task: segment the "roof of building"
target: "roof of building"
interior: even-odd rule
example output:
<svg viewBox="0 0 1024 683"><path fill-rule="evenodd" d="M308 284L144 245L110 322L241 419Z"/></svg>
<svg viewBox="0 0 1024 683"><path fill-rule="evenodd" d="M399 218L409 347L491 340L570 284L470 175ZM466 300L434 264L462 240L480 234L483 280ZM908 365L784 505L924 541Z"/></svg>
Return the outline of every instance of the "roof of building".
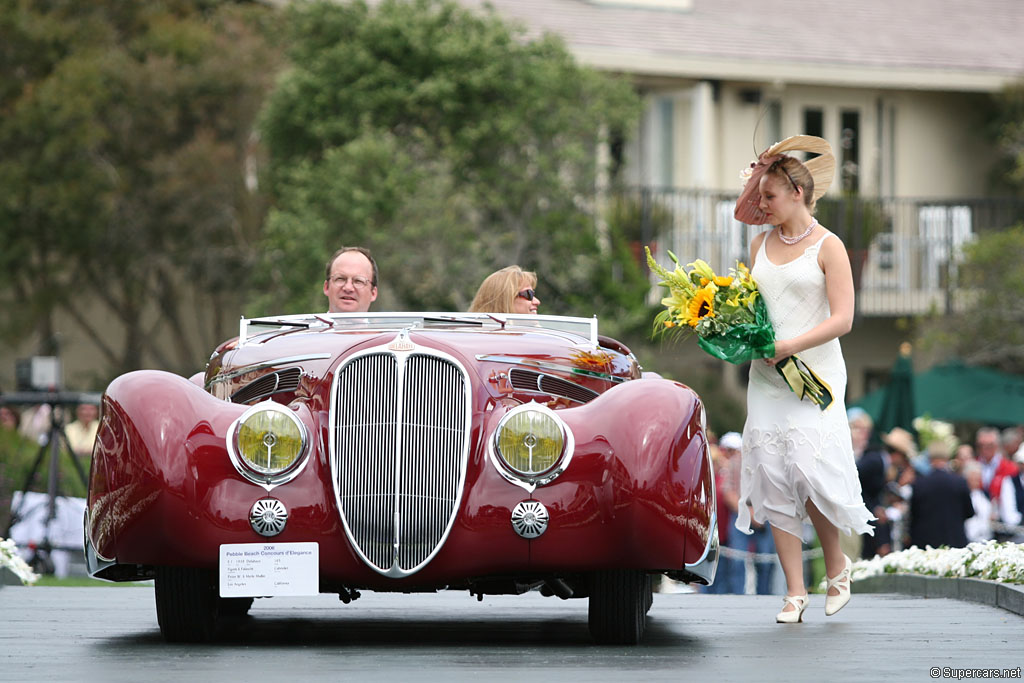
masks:
<svg viewBox="0 0 1024 683"><path fill-rule="evenodd" d="M466 6L492 5L501 16L523 23L531 36L546 32L560 35L580 60L599 68L639 74L758 81L812 82L954 90L993 90L1024 73L1024 0L828 0L812 4L799 0L675 0L675 5L659 0L621 0L618 5L609 0L459 0Z"/></svg>

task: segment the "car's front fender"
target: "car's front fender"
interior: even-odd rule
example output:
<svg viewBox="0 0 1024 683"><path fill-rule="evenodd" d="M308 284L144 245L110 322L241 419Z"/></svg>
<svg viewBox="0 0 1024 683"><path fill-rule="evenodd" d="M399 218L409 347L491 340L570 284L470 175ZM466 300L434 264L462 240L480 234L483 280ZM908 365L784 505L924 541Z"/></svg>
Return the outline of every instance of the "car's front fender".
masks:
<svg viewBox="0 0 1024 683"><path fill-rule="evenodd" d="M689 387L670 381L652 378L624 383L584 406L559 411L560 416L574 433L575 445L573 460L565 472L550 484L534 491L532 497L547 506L550 517L548 531L531 543L531 565L537 568L555 568L571 557L582 564L598 568L634 568L679 570L700 560L715 532L713 479L699 398Z"/></svg>

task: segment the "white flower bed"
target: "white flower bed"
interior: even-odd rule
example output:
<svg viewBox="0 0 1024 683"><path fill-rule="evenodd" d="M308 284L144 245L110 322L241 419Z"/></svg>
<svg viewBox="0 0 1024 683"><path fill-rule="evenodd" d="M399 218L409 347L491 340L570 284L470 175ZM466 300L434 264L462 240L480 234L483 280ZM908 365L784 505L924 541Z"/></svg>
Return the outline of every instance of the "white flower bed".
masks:
<svg viewBox="0 0 1024 683"><path fill-rule="evenodd" d="M38 575L34 573L27 563L21 557L18 552L17 547L13 540L0 538L0 569L10 569L24 584L33 584L39 579Z"/></svg>
<svg viewBox="0 0 1024 683"><path fill-rule="evenodd" d="M856 580L889 573L905 573L960 578L976 578L1011 583L1024 583L1024 544L988 541L971 543L966 548L933 548L929 546L922 550L914 546L908 549L885 556L854 562L851 578Z"/></svg>

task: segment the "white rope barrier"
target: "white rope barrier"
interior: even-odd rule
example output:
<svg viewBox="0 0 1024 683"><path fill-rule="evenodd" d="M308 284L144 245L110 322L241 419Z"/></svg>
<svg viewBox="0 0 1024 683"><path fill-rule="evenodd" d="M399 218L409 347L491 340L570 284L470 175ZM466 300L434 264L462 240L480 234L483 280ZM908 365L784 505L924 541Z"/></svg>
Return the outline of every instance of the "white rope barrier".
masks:
<svg viewBox="0 0 1024 683"><path fill-rule="evenodd" d="M758 553L730 548L725 546L720 546L720 552L723 557L744 561L750 561L754 563L767 563L774 562L777 557L776 553ZM1024 526L1013 526L994 521L990 524L993 532L1004 533L1013 536L1024 536ZM804 561L816 559L823 556L823 552L820 546L802 551L802 557Z"/></svg>
<svg viewBox="0 0 1024 683"><path fill-rule="evenodd" d="M721 555L727 558L747 561L748 559L755 563L767 563L774 562L777 556L776 553L757 553L720 546L720 551ZM804 560L812 560L823 556L823 551L819 546L802 552L802 556Z"/></svg>

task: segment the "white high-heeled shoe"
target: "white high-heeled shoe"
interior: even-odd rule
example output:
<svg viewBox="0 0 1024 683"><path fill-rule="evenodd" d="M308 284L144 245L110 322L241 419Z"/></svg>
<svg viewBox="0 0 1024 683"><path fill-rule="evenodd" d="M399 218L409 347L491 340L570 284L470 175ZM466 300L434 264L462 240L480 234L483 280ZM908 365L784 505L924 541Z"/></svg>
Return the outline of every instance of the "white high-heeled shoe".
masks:
<svg viewBox="0 0 1024 683"><path fill-rule="evenodd" d="M776 616L777 623L798 623L802 622L802 616L809 603L809 598L807 594L800 596L784 596L784 602L783 611L780 611ZM786 611L785 607L792 605L795 609Z"/></svg>
<svg viewBox="0 0 1024 683"><path fill-rule="evenodd" d="M838 575L833 578L826 577L827 588L826 589L825 612L826 616L830 616L836 613L849 602L851 595L851 580L850 575L852 566L849 558L844 555L844 560L845 564L844 569L840 571ZM834 589L838 592L836 595L830 595L829 592Z"/></svg>

